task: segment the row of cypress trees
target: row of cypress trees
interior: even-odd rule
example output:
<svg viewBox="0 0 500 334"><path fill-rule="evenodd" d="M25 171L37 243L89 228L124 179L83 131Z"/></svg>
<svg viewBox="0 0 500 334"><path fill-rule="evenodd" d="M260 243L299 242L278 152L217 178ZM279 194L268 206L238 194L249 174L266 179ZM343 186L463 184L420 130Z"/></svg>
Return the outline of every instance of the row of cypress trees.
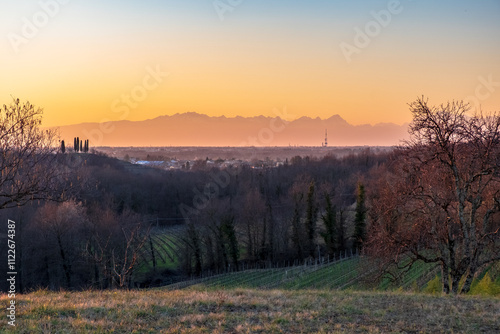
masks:
<svg viewBox="0 0 500 334"><path fill-rule="evenodd" d="M75 137L74 140L74 144L73 148L75 152L79 152L88 153L89 151L89 140L82 141L78 138L80 137ZM61 142L61 152L64 154L66 150L65 143L65 142L63 139Z"/></svg>

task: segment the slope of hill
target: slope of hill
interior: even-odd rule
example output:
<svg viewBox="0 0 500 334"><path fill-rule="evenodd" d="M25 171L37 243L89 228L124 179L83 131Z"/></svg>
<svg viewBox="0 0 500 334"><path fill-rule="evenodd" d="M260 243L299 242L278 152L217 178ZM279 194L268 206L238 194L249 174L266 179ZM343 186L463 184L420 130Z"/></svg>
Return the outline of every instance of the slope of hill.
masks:
<svg viewBox="0 0 500 334"><path fill-rule="evenodd" d="M206 291L184 290L171 291L156 289L136 291L37 292L16 296L16 328L6 324L9 320L5 315L0 318L0 332L19 333L328 333L348 332L379 333L397 332L406 333L479 333L499 333L500 321L498 314L500 299L468 297L451 298L442 296L418 295L402 293L309 290L294 291L245 289ZM9 301L6 295L0 295L0 306L5 312Z"/></svg>
<svg viewBox="0 0 500 334"><path fill-rule="evenodd" d="M422 291L430 280L434 278L437 272L437 267L433 264L418 263L405 275L401 281L393 282L384 279L380 283L372 277L377 276L377 268L370 259L354 255L354 256L332 260L328 263L313 263L288 267L264 269L253 269L184 281L169 285L164 288L172 290L184 288L205 289L222 289L245 288L294 290L313 289L343 290L348 289L369 290L373 289L386 290L402 289Z"/></svg>
<svg viewBox="0 0 500 334"><path fill-rule="evenodd" d="M261 116L248 118L240 117L229 118L223 117L212 117L195 113L184 113L171 116L161 116L154 119L142 121L120 121L105 123L85 123L60 127L61 138L69 142L75 137L89 139L93 146L272 146L287 146L291 145L308 146L321 146L325 138L325 130L328 130L328 142L330 146L390 146L399 144L402 139L407 139L407 125L399 125L388 123L373 125L363 125L355 126L348 123L338 115L325 119L304 117L288 122L278 117L274 118Z"/></svg>

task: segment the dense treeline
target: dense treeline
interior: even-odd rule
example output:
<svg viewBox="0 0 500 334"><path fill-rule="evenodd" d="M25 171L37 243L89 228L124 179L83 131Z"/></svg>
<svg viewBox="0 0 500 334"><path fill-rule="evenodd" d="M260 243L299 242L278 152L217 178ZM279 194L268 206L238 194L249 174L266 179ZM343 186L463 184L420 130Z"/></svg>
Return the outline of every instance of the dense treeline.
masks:
<svg viewBox="0 0 500 334"><path fill-rule="evenodd" d="M34 201L20 208L1 211L2 219L15 219L18 223L18 237L20 276L19 288L23 290L39 287L74 289L92 287L96 288L127 287L136 285L134 274L139 266L148 268L150 275L162 276L153 269L153 258L158 257L158 249L164 247L178 258L180 265L176 273L168 272L162 275L198 275L204 270L225 270L241 262L278 261L293 261L341 251L353 246L357 241L353 239L357 187L372 167L382 164L388 156L372 154L368 149L360 154L337 159L331 155L318 160L298 156L284 166L268 169L253 169L247 166L227 169L197 169L190 171L168 171L136 166L98 154L59 154L57 164L61 172L58 191L61 197L51 201ZM174 245L165 243L151 230L159 225L179 225L174 235L167 236L176 240Z"/></svg>
<svg viewBox="0 0 500 334"><path fill-rule="evenodd" d="M359 240L354 240L354 216L358 183L362 182L370 169L383 163L387 159L387 155L373 155L368 150L362 154L349 156L341 159L329 156L316 160L298 157L291 160L291 164L276 168L260 170L245 169L237 171L210 171L208 180L202 178L195 186L196 191L191 202L181 204L181 210L188 219L188 229L182 240L184 244L183 268L185 272L197 275L203 270L224 270L232 266L237 268L238 261L292 261L344 251L359 244Z"/></svg>

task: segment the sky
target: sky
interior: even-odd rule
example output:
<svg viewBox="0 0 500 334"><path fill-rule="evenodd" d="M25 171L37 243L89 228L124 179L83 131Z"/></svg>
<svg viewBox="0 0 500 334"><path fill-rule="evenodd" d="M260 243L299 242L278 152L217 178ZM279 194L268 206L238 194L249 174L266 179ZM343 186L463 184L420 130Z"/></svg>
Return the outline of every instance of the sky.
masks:
<svg viewBox="0 0 500 334"><path fill-rule="evenodd" d="M187 112L196 112L213 116L275 116L275 110L286 108L291 119L303 116L327 118L338 113L351 124L406 123L412 120L407 104L424 94L432 105L452 100L464 100L485 111L500 111L500 0L391 0L387 1L317 0L142 0L66 0L2 1L0 15L0 105L9 104L13 96L44 108L44 126L53 126L114 120L141 120Z"/></svg>

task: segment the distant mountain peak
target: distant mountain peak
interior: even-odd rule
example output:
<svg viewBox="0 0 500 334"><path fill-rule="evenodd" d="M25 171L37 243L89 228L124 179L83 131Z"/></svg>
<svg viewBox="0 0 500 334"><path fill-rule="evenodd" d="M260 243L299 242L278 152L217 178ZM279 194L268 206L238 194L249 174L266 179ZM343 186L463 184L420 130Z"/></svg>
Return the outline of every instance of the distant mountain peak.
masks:
<svg viewBox="0 0 500 334"><path fill-rule="evenodd" d="M347 123L347 121L345 121L339 114L335 114L331 116L325 121L333 121L338 122Z"/></svg>
<svg viewBox="0 0 500 334"><path fill-rule="evenodd" d="M239 116L231 117L222 116L214 117L192 111L171 115L166 115L144 121L116 121L108 126L114 130L105 133L101 130L98 123L86 123L60 127L61 138L70 142L72 138L77 137L89 139L93 146L239 146L243 143L254 146L287 146L291 145L308 146L320 146L324 140L324 131L328 129L328 141L330 146L357 146L362 145L385 146L397 145L408 136L407 130L408 125L399 125L391 123L382 123L375 126L370 125L356 126L351 125L339 115L335 114L326 119L315 117L304 116L292 121L286 121L277 116L265 116L261 115L248 117Z"/></svg>
<svg viewBox="0 0 500 334"><path fill-rule="evenodd" d="M209 116L205 114L198 113L193 111L188 111L190 112L181 113L177 113L170 117L184 117L201 118L209 118Z"/></svg>

